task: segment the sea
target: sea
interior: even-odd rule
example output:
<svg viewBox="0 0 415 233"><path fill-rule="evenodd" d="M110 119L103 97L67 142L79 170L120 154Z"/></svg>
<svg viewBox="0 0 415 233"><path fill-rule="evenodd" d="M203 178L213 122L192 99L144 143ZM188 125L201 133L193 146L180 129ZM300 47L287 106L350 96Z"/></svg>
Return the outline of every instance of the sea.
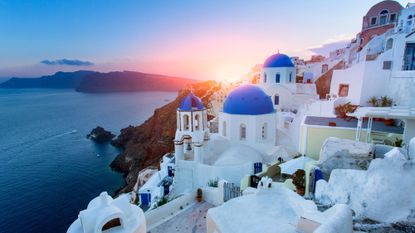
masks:
<svg viewBox="0 0 415 233"><path fill-rule="evenodd" d="M104 191L112 194L125 183L122 175L112 171L109 165L120 151L109 144L97 144L87 139L86 135L96 126L101 126L117 135L121 129L130 125L139 125L151 116L156 108L163 106L178 95L174 92L150 92L95 94L80 93L69 89L0 89L0 232L5 233L33 232L46 233L54 233L65 232L71 223L77 218L79 211L86 208L89 201Z"/></svg>

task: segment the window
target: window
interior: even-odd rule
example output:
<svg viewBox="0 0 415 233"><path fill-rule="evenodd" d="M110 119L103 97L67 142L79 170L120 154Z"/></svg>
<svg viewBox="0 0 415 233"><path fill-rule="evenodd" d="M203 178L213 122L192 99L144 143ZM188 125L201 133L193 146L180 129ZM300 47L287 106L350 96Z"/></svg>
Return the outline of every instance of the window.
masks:
<svg viewBox="0 0 415 233"><path fill-rule="evenodd" d="M384 61L383 64L383 70L390 70L392 65L392 61Z"/></svg>
<svg viewBox="0 0 415 233"><path fill-rule="evenodd" d="M274 105L279 105L279 95L275 95L274 98Z"/></svg>
<svg viewBox="0 0 415 233"><path fill-rule="evenodd" d="M377 17L372 17L370 23L371 26L376 25L377 21Z"/></svg>
<svg viewBox="0 0 415 233"><path fill-rule="evenodd" d="M222 128L223 132L222 135L225 136L226 136L226 121L223 121L223 128L222 126L223 130Z"/></svg>
<svg viewBox="0 0 415 233"><path fill-rule="evenodd" d="M328 70L328 64L323 64L322 67L322 72L323 74L327 72Z"/></svg>
<svg viewBox="0 0 415 233"><path fill-rule="evenodd" d="M386 45L386 50L388 50L392 48L393 46L393 39L391 38L387 40Z"/></svg>
<svg viewBox="0 0 415 233"><path fill-rule="evenodd" d="M289 75L289 83L293 82L292 81L292 72L290 72Z"/></svg>
<svg viewBox="0 0 415 233"><path fill-rule="evenodd" d="M267 123L264 123L262 127L262 138L264 141L267 137Z"/></svg>
<svg viewBox="0 0 415 233"><path fill-rule="evenodd" d="M387 23L388 11L386 10L384 10L380 12L379 20L379 24L382 25L386 24Z"/></svg>
<svg viewBox="0 0 415 233"><path fill-rule="evenodd" d="M199 130L200 126L200 117L197 113L197 115L195 115L195 130Z"/></svg>
<svg viewBox="0 0 415 233"><path fill-rule="evenodd" d="M339 87L339 91L338 93L339 97L346 97L348 96L349 86L348 84L340 84Z"/></svg>
<svg viewBox="0 0 415 233"><path fill-rule="evenodd" d="M404 59L404 63L403 70L415 70L415 43L407 43L406 45Z"/></svg>
<svg viewBox="0 0 415 233"><path fill-rule="evenodd" d="M189 116L188 115L184 115L183 118L184 131L185 130L189 130Z"/></svg>
<svg viewBox="0 0 415 233"><path fill-rule="evenodd" d="M389 21L392 23L396 21L396 13L392 13L391 15L390 13L390 17Z"/></svg>
<svg viewBox="0 0 415 233"><path fill-rule="evenodd" d="M268 82L267 81L267 76L265 72L263 76L264 83Z"/></svg>
<svg viewBox="0 0 415 233"><path fill-rule="evenodd" d="M246 126L245 124L241 124L240 127L240 140L246 140Z"/></svg>
<svg viewBox="0 0 415 233"><path fill-rule="evenodd" d="M276 80L275 81L276 83L280 83L280 73L277 73L276 76Z"/></svg>

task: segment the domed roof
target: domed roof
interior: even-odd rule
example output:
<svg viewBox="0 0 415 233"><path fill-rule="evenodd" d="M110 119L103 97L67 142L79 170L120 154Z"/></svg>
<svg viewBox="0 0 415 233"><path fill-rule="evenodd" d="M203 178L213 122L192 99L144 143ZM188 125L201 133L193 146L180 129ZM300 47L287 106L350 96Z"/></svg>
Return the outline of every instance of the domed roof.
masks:
<svg viewBox="0 0 415 233"><path fill-rule="evenodd" d="M263 68L282 67L294 67L294 65L290 58L287 55L278 53L267 58L263 65Z"/></svg>
<svg viewBox="0 0 415 233"><path fill-rule="evenodd" d="M200 99L191 92L181 101L181 103L179 109L180 110L184 111L199 110L204 110L205 108L203 105L203 104Z"/></svg>
<svg viewBox="0 0 415 233"><path fill-rule="evenodd" d="M274 110L271 98L260 88L256 86L252 85L241 85L241 86L232 91L225 100L223 108L223 112L230 114L249 115L255 115L266 114L274 112Z"/></svg>

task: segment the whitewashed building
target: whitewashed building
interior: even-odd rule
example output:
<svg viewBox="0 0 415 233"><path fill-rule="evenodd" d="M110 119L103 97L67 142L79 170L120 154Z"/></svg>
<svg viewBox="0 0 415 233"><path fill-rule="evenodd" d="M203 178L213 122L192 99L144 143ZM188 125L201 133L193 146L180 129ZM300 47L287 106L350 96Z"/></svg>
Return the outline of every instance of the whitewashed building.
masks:
<svg viewBox="0 0 415 233"><path fill-rule="evenodd" d="M90 201L86 210L80 211L78 217L79 218L72 223L67 232L70 233L99 233L103 232L136 233L146 233L146 222L144 214L140 207L130 203L130 199L128 195L124 194L115 199L114 199L105 192L103 192L97 197Z"/></svg>
<svg viewBox="0 0 415 233"><path fill-rule="evenodd" d="M274 105L277 110L294 109L299 107L310 99L318 99L315 84L311 83L296 83L296 69L294 64L288 56L284 54L278 53L271 56L265 60L261 73L261 76L259 86L272 98Z"/></svg>
<svg viewBox="0 0 415 233"><path fill-rule="evenodd" d="M239 185L243 177L255 173L254 164L270 164L278 159L270 153L275 147L276 130L275 126L276 118L276 113L270 97L259 87L252 85L242 85L231 92L225 100L223 110L218 115L219 133L209 134L207 130L205 118L201 117L199 124L196 116L202 116L206 110L199 98L190 93L182 102L177 111L178 117L175 144L175 159L174 192L181 193L206 186L209 180L219 178Z"/></svg>

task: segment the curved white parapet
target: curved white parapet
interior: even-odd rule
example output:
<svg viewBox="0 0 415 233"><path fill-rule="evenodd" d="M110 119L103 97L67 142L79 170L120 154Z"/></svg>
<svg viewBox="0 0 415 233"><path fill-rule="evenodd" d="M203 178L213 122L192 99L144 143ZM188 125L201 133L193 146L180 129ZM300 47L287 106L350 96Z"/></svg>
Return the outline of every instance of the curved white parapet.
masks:
<svg viewBox="0 0 415 233"><path fill-rule="evenodd" d="M99 233L103 232L103 229L113 229L120 233L146 233L146 223L143 211L137 206L130 203L128 195L124 194L115 199L114 199L105 192L103 192L89 203L87 209L80 212L77 219L72 223L67 232L68 233Z"/></svg>

